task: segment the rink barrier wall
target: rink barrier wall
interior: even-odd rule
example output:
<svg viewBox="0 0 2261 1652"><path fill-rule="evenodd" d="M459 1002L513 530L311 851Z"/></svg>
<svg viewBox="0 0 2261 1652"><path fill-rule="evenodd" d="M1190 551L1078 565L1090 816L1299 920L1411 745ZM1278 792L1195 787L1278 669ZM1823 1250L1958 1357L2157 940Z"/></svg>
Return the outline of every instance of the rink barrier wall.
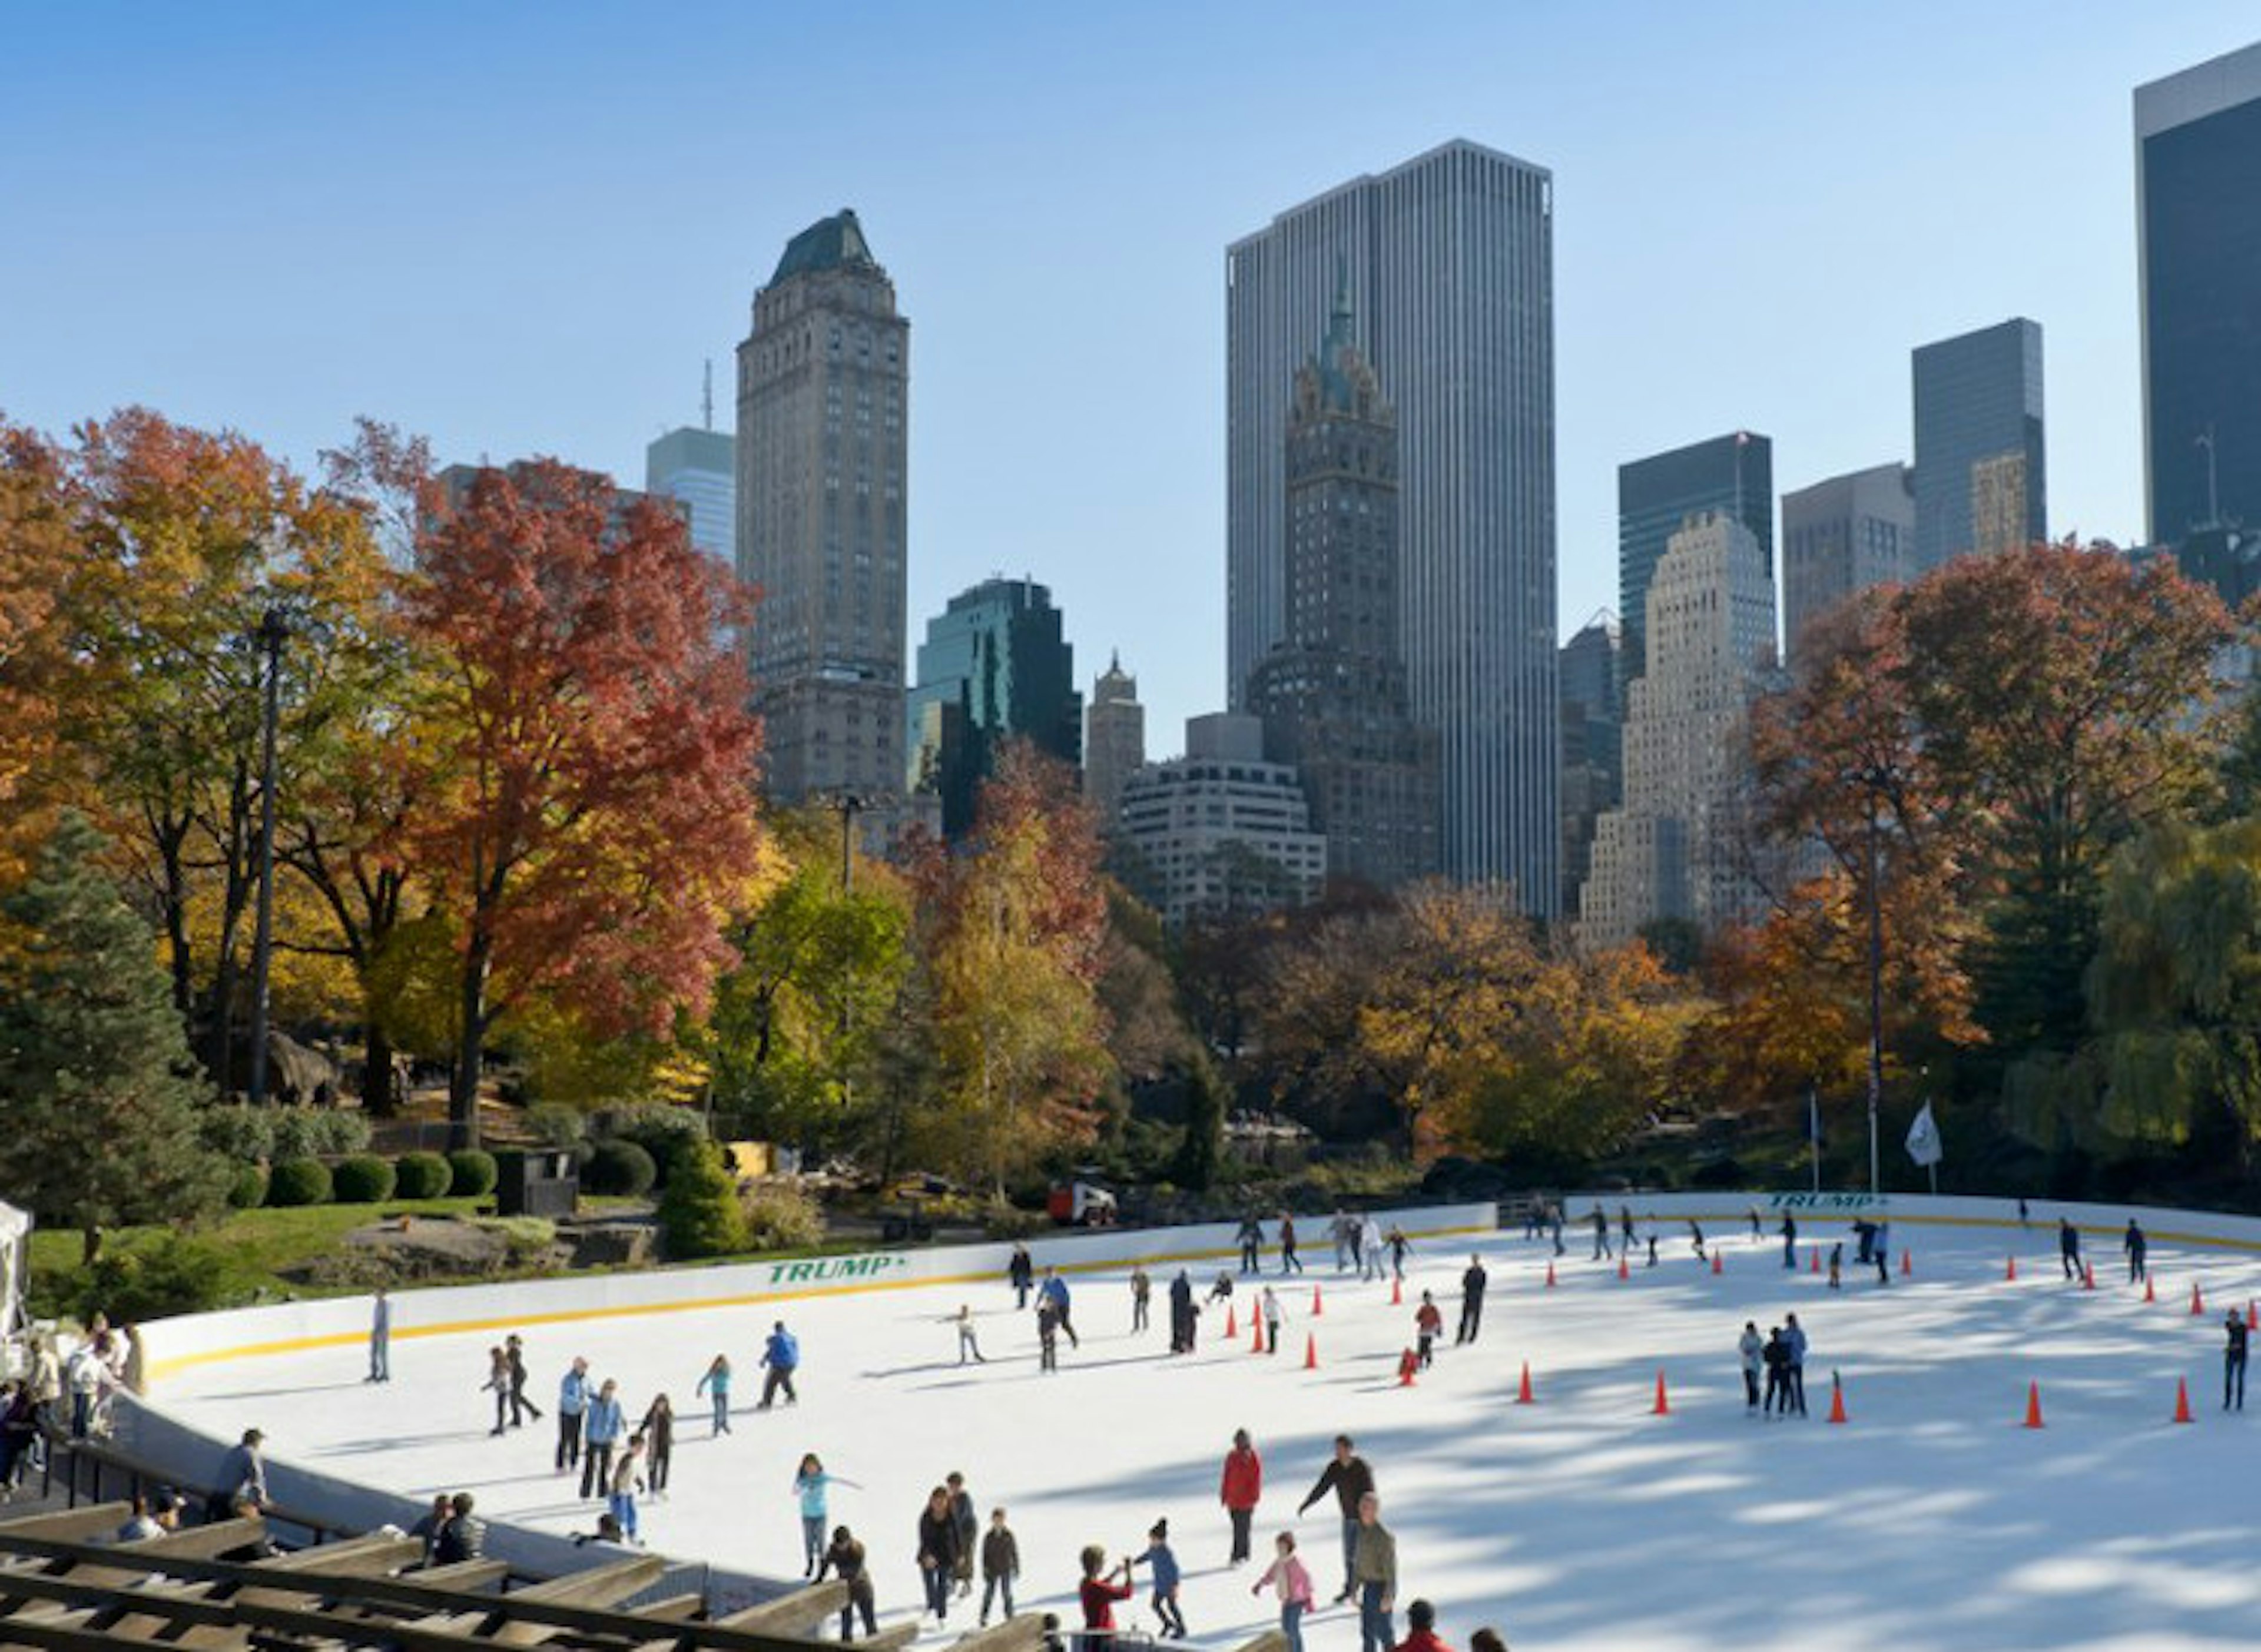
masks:
<svg viewBox="0 0 2261 1652"><path fill-rule="evenodd" d="M2085 1239L2109 1239L2113 1255L2131 1217L2150 1242L2261 1253L2261 1218L2247 1216L2085 1202L2029 1200L2029 1221L2021 1226L2015 1197L1787 1191L1784 1192L1653 1194L1589 1192L1564 1196L1565 1242L1582 1230L1590 1233L1590 1210L1598 1203L1608 1217L1612 1244L1617 1239L1621 1208L1630 1207L1638 1224L1646 1220L1683 1223L1690 1218L1723 1235L1747 1228L1750 1209L1758 1208L1766 1237L1776 1239L1784 1214L1796 1216L1801 1243L1864 1217L1891 1223L1896 1243L1909 1231L1941 1227L1998 1231L2013 1245L2021 1237L2042 1243L2054 1253L2059 1218L2070 1219Z"/></svg>
<svg viewBox="0 0 2261 1652"><path fill-rule="evenodd" d="M391 1338L396 1340L486 1332L597 1319L737 1307L773 1307L810 1297L949 1283L1001 1282L1014 1248L1009 1241L978 1245L868 1253L393 1292ZM357 1296L262 1306L152 1322L140 1327L150 1383L200 1365L367 1345L371 1298ZM1141 1262L1154 1267L1238 1256L1237 1222L1171 1228L1108 1229L1061 1234L1027 1242L1034 1265L1071 1275ZM1497 1229L1497 1207L1489 1202L1374 1211L1382 1227L1397 1226L1417 1244ZM1307 1258L1332 1257L1325 1216L1299 1219L1299 1253ZM1266 1253L1276 1253L1276 1217L1265 1218Z"/></svg>

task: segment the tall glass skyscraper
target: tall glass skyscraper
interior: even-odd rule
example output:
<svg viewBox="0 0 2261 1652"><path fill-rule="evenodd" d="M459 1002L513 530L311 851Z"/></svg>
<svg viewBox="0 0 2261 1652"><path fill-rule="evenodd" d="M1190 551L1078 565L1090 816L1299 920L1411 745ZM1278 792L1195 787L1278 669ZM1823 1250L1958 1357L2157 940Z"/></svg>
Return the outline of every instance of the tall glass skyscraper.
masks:
<svg viewBox="0 0 2261 1652"><path fill-rule="evenodd" d="M1545 169L1457 140L1380 175L1360 176L1288 212L1228 249L1228 695L1236 709L1246 706L1250 672L1288 633L1286 435L1295 373L1346 284L1356 305L1356 344L1395 399L1400 429L1401 634L1412 716L1440 738L1440 855L1446 873L1466 880L1511 880L1528 910L1552 915L1558 892L1556 622L1551 176Z"/></svg>
<svg viewBox="0 0 2261 1652"><path fill-rule="evenodd" d="M736 572L736 442L731 435L707 428L684 427L668 432L646 447L645 492L679 501L687 508L692 543Z"/></svg>
<svg viewBox="0 0 2261 1652"><path fill-rule="evenodd" d="M1647 597L1655 570L1673 536L1691 516L1717 514L1741 524L1756 540L1770 572L1773 566L1774 538L1770 438L1755 433L1738 431L1621 465L1619 473L1621 652L1619 658L1626 685L1647 673Z"/></svg>
<svg viewBox="0 0 2261 1652"><path fill-rule="evenodd" d="M1044 585L992 577L950 599L944 613L930 620L917 655L917 683L907 700L907 790L940 795L944 833L953 839L972 829L980 782L993 772L998 751L1006 739L1019 736L1071 765L1080 763L1083 700L1074 686L1072 647L1064 638L1063 618Z"/></svg>
<svg viewBox="0 0 2261 1652"><path fill-rule="evenodd" d="M2179 542L2194 525L2223 521L2261 524L2261 43L2138 88L2134 95L2144 387L2143 396L2149 537L2155 542Z"/></svg>
<svg viewBox="0 0 2261 1652"><path fill-rule="evenodd" d="M1916 348L1913 356L1915 536L1917 575L1963 554L1994 554L2042 540L2047 536L2042 328L2030 320L2013 319L1992 327Z"/></svg>

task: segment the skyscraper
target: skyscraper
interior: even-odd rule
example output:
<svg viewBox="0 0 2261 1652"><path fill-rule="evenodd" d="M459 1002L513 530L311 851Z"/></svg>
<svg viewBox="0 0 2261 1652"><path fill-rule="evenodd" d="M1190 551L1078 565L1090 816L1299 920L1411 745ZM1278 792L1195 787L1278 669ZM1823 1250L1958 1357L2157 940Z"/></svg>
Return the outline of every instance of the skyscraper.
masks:
<svg viewBox="0 0 2261 1652"><path fill-rule="evenodd" d="M897 313L893 284L869 248L854 212L844 210L795 235L754 303L751 335L738 348L738 547L741 577L760 591L748 643L756 706L764 718L768 794L786 804L826 794L855 794L872 802L901 792L905 636L908 321Z"/></svg>
<svg viewBox="0 0 2261 1652"><path fill-rule="evenodd" d="M1137 698L1137 679L1120 667L1119 655L1111 657L1109 670L1095 679L1086 716L1084 747L1084 794L1096 812L1101 830L1110 835L1118 828L1122 790L1129 777L1145 763L1144 708Z"/></svg>
<svg viewBox="0 0 2261 1652"><path fill-rule="evenodd" d="M2253 45L2141 87L2134 94L2148 528L2153 542L2178 542L2194 525L2222 522L2261 525L2261 44Z"/></svg>
<svg viewBox="0 0 2261 1652"><path fill-rule="evenodd" d="M668 432L647 445L645 492L677 500L687 508L693 544L736 572L736 442L731 435L707 428L684 427Z"/></svg>
<svg viewBox="0 0 2261 1652"><path fill-rule="evenodd" d="M1876 585L1905 582L1915 574L1913 476L1909 467L1892 463L1830 478L1782 497L1784 657L1793 669L1799 664L1803 638L1813 621L1858 592Z"/></svg>
<svg viewBox="0 0 2261 1652"><path fill-rule="evenodd" d="M2042 329L2033 321L2014 318L1992 327L1917 348L1913 355L1915 536L1916 575L1963 554L1995 554L2047 538Z"/></svg>
<svg viewBox="0 0 2261 1652"><path fill-rule="evenodd" d="M1252 671L1288 634L1286 442L1294 370L1324 324L1343 269L1360 299L1354 340L1395 400L1400 437L1400 636L1413 719L1440 738L1440 860L1447 874L1464 879L1511 879L1528 909L1550 914L1556 904L1558 847L1551 176L1542 168L1457 140L1378 176L1363 176L1289 211L1228 249L1228 695L1245 707Z"/></svg>
<svg viewBox="0 0 2261 1652"><path fill-rule="evenodd" d="M1747 431L1738 431L1620 465L1619 471L1619 556L1622 680L1628 684L1648 670L1646 593L1670 539L1690 516L1717 512L1741 523L1755 537L1770 571L1773 564L1773 498L1770 438Z"/></svg>
<svg viewBox="0 0 2261 1652"><path fill-rule="evenodd" d="M1758 896L1740 857L1735 808L1744 769L1738 732L1771 657L1776 619L1772 576L1758 541L1741 522L1722 513L1708 513L1690 520L1672 536L1650 582L1647 605L1651 668L1631 685L1624 734L1624 801L1600 819L1581 909L1580 938L1597 948L1625 945L1655 918L1686 918L1705 930L1755 916Z"/></svg>
<svg viewBox="0 0 2261 1652"><path fill-rule="evenodd" d="M1579 910L1579 894L1590 871L1594 838L1601 815L1618 803L1621 795L1622 732L1619 691L1621 628L1616 616L1605 610L1597 614L1559 651L1561 724L1561 806L1562 826L1562 911L1574 915Z"/></svg>
<svg viewBox="0 0 2261 1652"><path fill-rule="evenodd" d="M1246 692L1248 708L1265 721L1265 757L1296 767L1310 808L1312 828L1327 837L1329 873L1388 890L1434 874L1437 869L1437 738L1411 721L1398 639L1398 427L1374 371L1353 341L1353 311L1347 290L1339 294L1320 353L1298 370L1287 435L1288 621L1284 637L1253 667Z"/></svg>
<svg viewBox="0 0 2261 1652"><path fill-rule="evenodd" d="M1045 587L1032 581L991 578L950 599L944 614L930 620L917 654L917 681L907 704L908 790L939 795L944 836L954 838L972 828L978 786L994 769L998 750L1008 738L1025 738L1039 750L1073 765L1080 760L1082 703L1073 683L1073 650L1064 638L1062 616Z"/></svg>
<svg viewBox="0 0 2261 1652"><path fill-rule="evenodd" d="M1310 827L1308 805L1293 767L1264 760L1262 723L1253 716L1227 713L1193 717L1186 724L1186 756L1143 766L1124 782L1116 848L1128 883L1175 930L1195 917L1222 917L1305 903L1318 895L1327 873L1327 839Z"/></svg>

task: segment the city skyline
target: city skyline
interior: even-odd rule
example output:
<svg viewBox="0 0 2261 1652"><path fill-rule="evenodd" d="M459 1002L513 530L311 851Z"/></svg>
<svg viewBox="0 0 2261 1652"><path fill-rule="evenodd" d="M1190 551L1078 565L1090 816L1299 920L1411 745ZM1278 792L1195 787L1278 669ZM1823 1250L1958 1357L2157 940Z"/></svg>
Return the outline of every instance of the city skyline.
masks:
<svg viewBox="0 0 2261 1652"><path fill-rule="evenodd" d="M21 18L15 33L39 70L0 101L0 140L44 162L12 176L0 247L0 412L54 431L137 400L187 421L239 428L305 469L363 412L427 435L450 459L550 454L635 484L646 442L696 417L701 363L729 360L750 292L792 233L844 205L859 209L922 329L914 427L909 607L922 613L993 571L1027 569L1052 587L1084 657L1133 658L1157 729L1224 703L1223 248L1290 203L1462 136L1547 167L1557 189L1559 629L1614 601L1615 466L1726 427L1769 431L1781 489L1906 457L1907 352L2006 315L2031 315L2049 333L2051 529L2138 539L2143 521L2132 92L2251 42L2250 15L2224 4L2054 27L2062 12L2034 4L1817 19L1788 6L1739 6L1699 18L1640 6L1638 27L1444 9L1397 23L1385 54L1315 25L1283 43L1260 19L1166 7L1117 19L930 19L907 9L870 31L694 8L662 36L598 7L562 8L539 28L409 5L373 18L250 7L194 22L157 8ZM821 118L830 69L868 66L858 132L820 146L786 140ZM732 54L805 65L750 100L700 77ZM1354 83L1360 96L1314 119L1309 88ZM1698 180L1726 175L1748 199L1731 212ZM1034 233L1016 254L993 232L1013 221ZM1901 214L1877 251L1877 201Z"/></svg>

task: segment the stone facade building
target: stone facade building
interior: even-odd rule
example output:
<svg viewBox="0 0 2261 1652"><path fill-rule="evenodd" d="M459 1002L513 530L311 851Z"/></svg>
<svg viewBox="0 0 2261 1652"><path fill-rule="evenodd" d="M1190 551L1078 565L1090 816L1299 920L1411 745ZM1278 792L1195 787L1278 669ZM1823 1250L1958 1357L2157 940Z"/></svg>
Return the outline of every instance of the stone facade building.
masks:
<svg viewBox="0 0 2261 1652"><path fill-rule="evenodd" d="M1186 756L1145 765L1127 779L1122 797L1116 850L1127 882L1175 930L1196 918L1216 918L1307 903L1319 894L1327 873L1327 838L1311 829L1309 808L1294 768L1265 760L1261 721L1243 714L1214 714L1188 720Z"/></svg>
<svg viewBox="0 0 2261 1652"><path fill-rule="evenodd" d="M1083 785L1085 794L1095 812L1102 832L1112 836L1118 829L1123 789L1130 777L1145 765L1145 711L1138 698L1136 678L1123 670L1117 656L1111 657L1109 670L1095 679L1085 718Z"/></svg>

